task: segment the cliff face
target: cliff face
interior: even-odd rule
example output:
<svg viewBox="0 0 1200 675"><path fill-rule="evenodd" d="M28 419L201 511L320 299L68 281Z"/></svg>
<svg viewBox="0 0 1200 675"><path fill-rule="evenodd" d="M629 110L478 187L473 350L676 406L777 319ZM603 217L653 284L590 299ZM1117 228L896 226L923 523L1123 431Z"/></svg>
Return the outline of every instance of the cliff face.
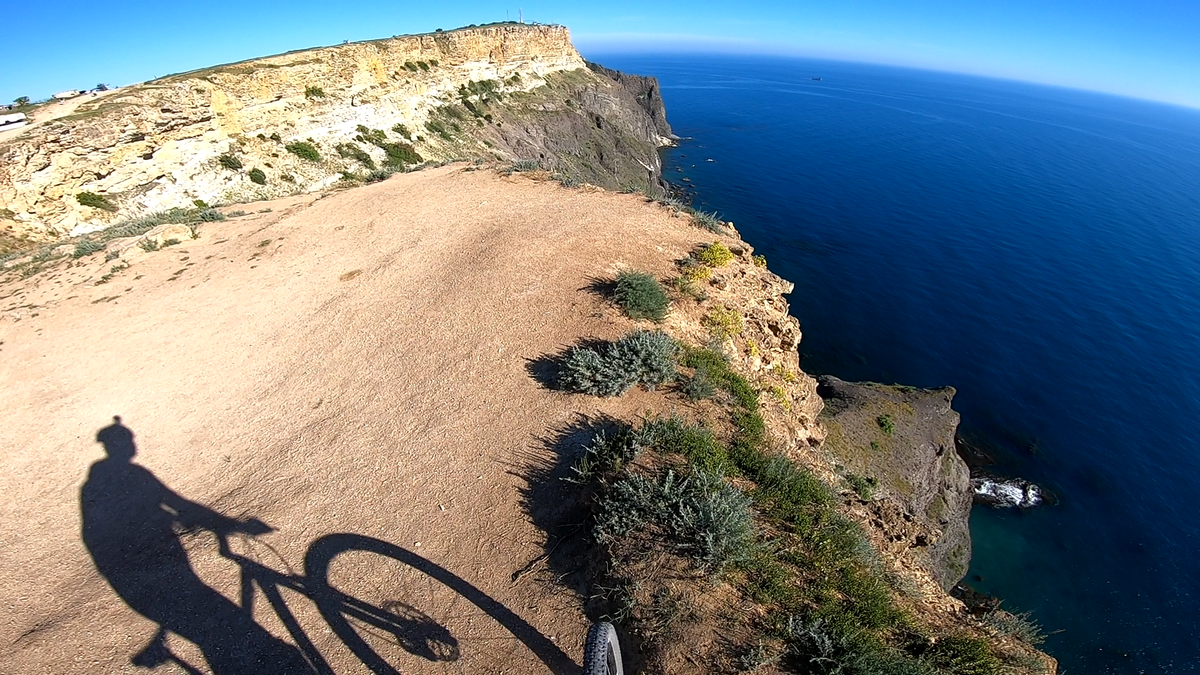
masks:
<svg viewBox="0 0 1200 675"><path fill-rule="evenodd" d="M41 240L98 229L123 217L206 201L210 203L251 201L319 190L343 178L343 172L363 174L388 162L389 150L407 164L422 160L480 157L539 159L546 167L607 187L658 181L657 148L670 134L658 99L658 118L651 119L637 93L657 86L587 70L564 27L504 24L301 51L176 75L122 90L83 105L67 116L32 128L0 144L0 231ZM101 195L112 205L108 209L81 205L75 196L82 191ZM308 142L317 151L303 157L286 148L294 142Z"/></svg>
<svg viewBox="0 0 1200 675"><path fill-rule="evenodd" d="M850 474L867 486L857 509L881 536L880 546L894 555L911 557L914 564L928 570L943 590L950 590L965 574L970 560L971 545L968 521L973 500L968 467L956 452L954 439L960 416L951 409L954 388L924 390L907 387L845 382L835 377L822 376L818 390L826 404L823 421L828 433L823 449Z"/></svg>

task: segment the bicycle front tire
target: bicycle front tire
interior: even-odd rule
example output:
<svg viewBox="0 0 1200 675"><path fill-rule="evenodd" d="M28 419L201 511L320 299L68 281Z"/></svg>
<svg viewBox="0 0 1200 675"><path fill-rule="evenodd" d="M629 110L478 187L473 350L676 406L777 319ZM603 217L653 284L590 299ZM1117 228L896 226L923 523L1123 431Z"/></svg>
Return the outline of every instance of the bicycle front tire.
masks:
<svg viewBox="0 0 1200 675"><path fill-rule="evenodd" d="M624 675L622 659L619 641L615 628L610 622L593 623L588 633L585 644L583 675Z"/></svg>

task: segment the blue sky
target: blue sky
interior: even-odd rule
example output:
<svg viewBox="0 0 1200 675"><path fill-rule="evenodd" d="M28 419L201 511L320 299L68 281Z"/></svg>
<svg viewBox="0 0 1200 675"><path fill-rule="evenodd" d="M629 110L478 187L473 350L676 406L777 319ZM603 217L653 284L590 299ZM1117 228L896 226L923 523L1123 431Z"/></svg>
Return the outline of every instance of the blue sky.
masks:
<svg viewBox="0 0 1200 675"><path fill-rule="evenodd" d="M986 75L1121 94L1200 108L1200 0L825 0L821 2L716 2L662 3L622 0L583 3L521 2L509 6L496 2L335 2L251 0L211 0L205 3L155 2L34 2L13 2L3 11L8 41L0 77L0 102L26 95L39 99L64 89L91 87L100 82L122 85L171 73L302 48L516 18L520 8L527 20L568 25L582 54L592 58L615 52L681 51L767 53L870 62Z"/></svg>

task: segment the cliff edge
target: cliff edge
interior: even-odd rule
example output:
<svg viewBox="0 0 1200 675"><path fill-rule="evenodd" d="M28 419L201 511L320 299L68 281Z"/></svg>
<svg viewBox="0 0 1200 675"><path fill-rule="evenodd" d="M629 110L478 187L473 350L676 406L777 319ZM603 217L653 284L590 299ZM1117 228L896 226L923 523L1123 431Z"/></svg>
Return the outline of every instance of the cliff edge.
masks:
<svg viewBox="0 0 1200 675"><path fill-rule="evenodd" d="M306 50L189 72L122 89L75 107L72 112L0 140L0 235L37 242L97 230L124 219L201 202L215 204L254 201L323 190L340 181L447 159L528 160L573 180L607 187L656 190L662 173L656 149L672 140L654 80L586 66L563 26L500 24Z"/></svg>

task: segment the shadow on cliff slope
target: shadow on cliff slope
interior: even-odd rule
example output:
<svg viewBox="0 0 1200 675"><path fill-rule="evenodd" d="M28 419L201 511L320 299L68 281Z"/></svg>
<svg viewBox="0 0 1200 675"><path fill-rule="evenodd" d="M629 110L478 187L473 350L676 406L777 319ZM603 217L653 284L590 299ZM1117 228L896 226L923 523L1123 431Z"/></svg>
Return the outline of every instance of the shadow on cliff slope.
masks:
<svg viewBox="0 0 1200 675"><path fill-rule="evenodd" d="M521 491L522 505L535 525L547 534L545 553L514 573L514 582L533 572L544 562L556 582L572 588L580 595L581 603L586 603L590 540L588 528L588 495L576 484L570 481L574 473L571 467L583 453L586 446L599 431L611 431L622 425L617 419L604 415L590 416L579 414L568 424L549 430L539 441L544 452L527 458L518 474L527 484Z"/></svg>

